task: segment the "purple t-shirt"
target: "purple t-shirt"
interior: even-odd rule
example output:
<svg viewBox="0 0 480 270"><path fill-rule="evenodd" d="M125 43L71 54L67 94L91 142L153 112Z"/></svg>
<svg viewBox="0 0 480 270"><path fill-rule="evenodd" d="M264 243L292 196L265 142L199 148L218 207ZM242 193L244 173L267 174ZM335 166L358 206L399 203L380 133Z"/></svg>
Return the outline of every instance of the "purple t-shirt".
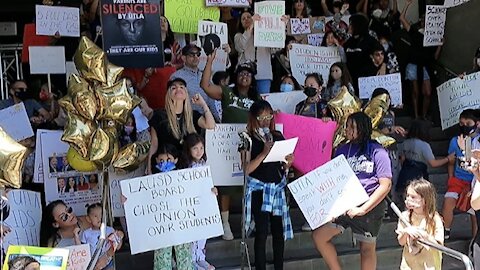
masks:
<svg viewBox="0 0 480 270"><path fill-rule="evenodd" d="M380 145L376 143L370 143L370 158L363 154L358 156L356 155L359 150L359 144L346 144L338 148L335 154L335 157L343 154L346 158L350 166L355 173L365 190L369 196L379 187L379 183L378 179L383 178L392 178L391 165L390 159L387 151Z"/></svg>

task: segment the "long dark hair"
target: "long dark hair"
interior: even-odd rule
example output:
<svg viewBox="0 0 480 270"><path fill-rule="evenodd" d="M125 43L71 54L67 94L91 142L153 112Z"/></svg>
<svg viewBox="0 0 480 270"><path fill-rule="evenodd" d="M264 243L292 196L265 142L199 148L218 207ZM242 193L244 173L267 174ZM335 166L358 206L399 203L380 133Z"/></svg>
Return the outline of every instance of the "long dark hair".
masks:
<svg viewBox="0 0 480 270"><path fill-rule="evenodd" d="M350 115L347 120L347 124L350 121L356 123L356 128L358 136L356 140L350 143L359 144L359 151L354 155L356 156L365 155L370 157L370 145L374 142L371 140L372 130L372 126L371 119L363 112L357 112Z"/></svg>
<svg viewBox="0 0 480 270"><path fill-rule="evenodd" d="M352 28L352 35L353 37L358 36L363 37L368 35L369 33L368 24L369 22L366 16L362 14L355 14L350 17L350 24Z"/></svg>
<svg viewBox="0 0 480 270"><path fill-rule="evenodd" d="M340 79L341 81L342 86L344 86L348 87L348 85L352 83L352 79L347 67L344 63L341 62L337 62L331 65L329 72L329 76L327 84L327 87L331 87L334 85L335 81L331 74L333 67L337 67L342 71L342 75Z"/></svg>
<svg viewBox="0 0 480 270"><path fill-rule="evenodd" d="M168 24L167 32L166 34L166 38L164 42L163 43L164 49L167 48L169 48L174 45L175 41L174 33L173 32L171 28L170 22L169 22L168 18L162 15L166 20Z"/></svg>
<svg viewBox="0 0 480 270"><path fill-rule="evenodd" d="M192 134L187 135L184 140L183 147L183 157L184 161L183 161L186 166L191 166L191 165L194 161L191 155L191 148L198 144L198 143L202 143L205 150L205 142L204 138L200 135L196 133L192 133ZM207 159L206 152L204 151L202 158L205 162Z"/></svg>
<svg viewBox="0 0 480 270"><path fill-rule="evenodd" d="M341 40L341 39L338 35L338 34L333 31L327 31L329 32L325 33L324 37L323 37L321 45L322 47L326 47L327 46L326 42L328 35L332 34L337 40Z"/></svg>
<svg viewBox="0 0 480 270"><path fill-rule="evenodd" d="M67 206L62 200L57 200L48 204L43 211L41 223L40 236L40 245L43 247L48 247L50 243L54 243L59 239L58 232L58 228L55 228L53 225L56 221L53 215L53 210L59 205Z"/></svg>
<svg viewBox="0 0 480 270"><path fill-rule="evenodd" d="M246 29L243 26L241 20L241 16L245 13L251 13L249 14L253 16L253 11L250 9L244 9L240 14L238 22L237 29L238 30L237 33L244 33Z"/></svg>
<svg viewBox="0 0 480 270"><path fill-rule="evenodd" d="M273 116L275 114L274 113L273 109L270 104L270 103L264 100L259 100L255 102L254 102L250 108L248 117L247 128L248 133L252 136L254 136L259 126L257 118L261 113L265 111L269 111ZM274 117L271 122L269 127L271 134L278 133L275 129L275 124Z"/></svg>
<svg viewBox="0 0 480 270"><path fill-rule="evenodd" d="M303 4L304 2L304 7L301 14L303 18L308 18L308 5L306 1L307 0L302 0ZM292 18L297 18L295 17L296 15L295 5L297 1L297 0L294 0L292 3Z"/></svg>

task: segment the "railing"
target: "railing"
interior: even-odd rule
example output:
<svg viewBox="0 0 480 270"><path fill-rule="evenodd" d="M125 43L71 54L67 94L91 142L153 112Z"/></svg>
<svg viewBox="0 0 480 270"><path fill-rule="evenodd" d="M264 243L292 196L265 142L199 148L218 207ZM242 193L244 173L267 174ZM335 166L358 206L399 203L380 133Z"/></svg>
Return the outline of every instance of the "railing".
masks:
<svg viewBox="0 0 480 270"><path fill-rule="evenodd" d="M0 47L0 98L4 99L8 98L8 83L9 79L13 81L14 80L23 79L23 73L21 60L22 44L2 44Z"/></svg>
<svg viewBox="0 0 480 270"><path fill-rule="evenodd" d="M466 270L474 270L473 264L472 263L468 256L462 253L444 246L440 245L436 243L431 242L421 239L416 240L423 245L433 248L449 256L457 259L463 262L464 265ZM409 222L405 218L401 213L401 212L395 204L394 202L390 202L390 206L395 213L396 213L399 218L399 220L407 226L410 226Z"/></svg>

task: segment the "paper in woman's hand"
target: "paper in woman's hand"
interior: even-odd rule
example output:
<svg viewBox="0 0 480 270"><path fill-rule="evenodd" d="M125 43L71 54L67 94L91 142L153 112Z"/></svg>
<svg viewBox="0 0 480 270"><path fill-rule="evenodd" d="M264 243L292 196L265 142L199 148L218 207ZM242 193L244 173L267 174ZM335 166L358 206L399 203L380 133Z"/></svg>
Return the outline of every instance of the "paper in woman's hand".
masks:
<svg viewBox="0 0 480 270"><path fill-rule="evenodd" d="M294 153L294 151L298 141L298 137L294 138L292 138L287 140L277 141L274 144L272 148L267 156L263 161L263 163L274 162L286 162L285 157L290 154Z"/></svg>

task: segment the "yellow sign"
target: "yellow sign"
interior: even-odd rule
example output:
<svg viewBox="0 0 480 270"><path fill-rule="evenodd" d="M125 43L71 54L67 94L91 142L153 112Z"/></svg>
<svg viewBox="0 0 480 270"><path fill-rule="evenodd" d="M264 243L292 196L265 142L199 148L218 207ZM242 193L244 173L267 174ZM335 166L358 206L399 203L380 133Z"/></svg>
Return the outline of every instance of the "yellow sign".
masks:
<svg viewBox="0 0 480 270"><path fill-rule="evenodd" d="M172 31L176 33L189 33L196 34L198 29L198 25L199 21L204 20L210 20L218 23L220 17L219 8L217 7L205 7L205 0L165 0L165 15L169 22L171 27Z"/></svg>
<svg viewBox="0 0 480 270"><path fill-rule="evenodd" d="M67 270L67 265L69 253L69 249L53 248L49 248L26 246L15 246L13 245L9 246L4 265L3 266L3 270L7 270L9 269L8 265L9 261L16 260L20 263L26 264L22 266L25 267L29 265L40 267L32 269L49 270Z"/></svg>

